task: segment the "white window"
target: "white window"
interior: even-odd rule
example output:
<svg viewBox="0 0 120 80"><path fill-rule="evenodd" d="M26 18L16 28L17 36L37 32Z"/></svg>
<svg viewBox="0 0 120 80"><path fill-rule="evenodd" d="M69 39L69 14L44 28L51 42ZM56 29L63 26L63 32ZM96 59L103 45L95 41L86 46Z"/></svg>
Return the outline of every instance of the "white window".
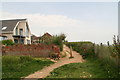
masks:
<svg viewBox="0 0 120 80"><path fill-rule="evenodd" d="M0 37L0 41L4 40L2 39L4 38Z"/></svg>
<svg viewBox="0 0 120 80"><path fill-rule="evenodd" d="M7 28L8 27L3 27L2 30L6 30Z"/></svg>
<svg viewBox="0 0 120 80"><path fill-rule="evenodd" d="M23 36L23 29L20 29L19 32L20 35Z"/></svg>
<svg viewBox="0 0 120 80"><path fill-rule="evenodd" d="M30 44L30 40L27 40L27 44Z"/></svg>
<svg viewBox="0 0 120 80"><path fill-rule="evenodd" d="M26 31L26 36L29 37L29 30L27 26Z"/></svg>
<svg viewBox="0 0 120 80"><path fill-rule="evenodd" d="M15 31L16 35L18 35L18 29L17 27Z"/></svg>
<svg viewBox="0 0 120 80"><path fill-rule="evenodd" d="M0 41L5 40L7 40L7 37L6 36L2 37L0 35Z"/></svg>

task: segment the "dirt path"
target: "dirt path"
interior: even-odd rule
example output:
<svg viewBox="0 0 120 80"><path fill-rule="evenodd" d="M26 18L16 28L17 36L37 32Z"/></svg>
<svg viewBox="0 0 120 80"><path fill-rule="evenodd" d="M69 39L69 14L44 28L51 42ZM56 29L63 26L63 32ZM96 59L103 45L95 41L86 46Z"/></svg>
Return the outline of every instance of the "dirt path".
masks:
<svg viewBox="0 0 120 80"><path fill-rule="evenodd" d="M70 53L69 55L70 49L66 46L64 44L63 49L63 53L64 51L66 53L66 57L62 58L60 58L60 60L56 62L56 63L44 68L41 70L29 75L30 76L24 77L27 78L32 78L32 80L35 79L33 80L37 80L39 78L44 78L48 76L49 74L50 76L50 72L54 70L54 69L64 65L66 64L73 63L81 62L82 63L84 61L80 55L78 55L80 54L75 51L72 51L73 56L74 58L69 59L70 55ZM26 80L25 78L24 80Z"/></svg>

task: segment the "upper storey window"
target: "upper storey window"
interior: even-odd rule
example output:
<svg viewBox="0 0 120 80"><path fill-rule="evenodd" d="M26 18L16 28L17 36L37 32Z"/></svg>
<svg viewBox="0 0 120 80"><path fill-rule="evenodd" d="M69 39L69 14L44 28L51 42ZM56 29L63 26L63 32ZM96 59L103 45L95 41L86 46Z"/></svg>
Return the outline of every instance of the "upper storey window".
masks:
<svg viewBox="0 0 120 80"><path fill-rule="evenodd" d="M23 36L23 29L20 29L19 32L20 35Z"/></svg>
<svg viewBox="0 0 120 80"><path fill-rule="evenodd" d="M27 26L26 31L26 35L28 38L29 34L29 30Z"/></svg>
<svg viewBox="0 0 120 80"><path fill-rule="evenodd" d="M18 28L16 28L15 33L17 36L18 34Z"/></svg>

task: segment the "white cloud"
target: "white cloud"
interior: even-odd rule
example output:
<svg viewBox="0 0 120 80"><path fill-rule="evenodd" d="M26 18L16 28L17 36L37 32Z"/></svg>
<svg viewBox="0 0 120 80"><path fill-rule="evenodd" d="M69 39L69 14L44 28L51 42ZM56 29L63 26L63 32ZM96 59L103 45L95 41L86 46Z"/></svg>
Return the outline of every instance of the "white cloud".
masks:
<svg viewBox="0 0 120 80"><path fill-rule="evenodd" d="M79 20L70 18L70 17L62 15L52 15L36 14L15 14L6 12L2 12L2 17L0 19L16 19L27 18L29 23L30 28L32 33L38 35L42 34L47 31L48 31L53 34L57 34L62 32L67 34L67 38L69 41L82 40L82 41L85 40L89 40L99 43L101 42L106 43L108 41L112 41L112 36L116 34L117 34L116 29L111 28L111 29L109 28L110 26L103 24L102 26L101 23L95 24L97 23L92 22L88 21L90 22L86 22Z"/></svg>
<svg viewBox="0 0 120 80"><path fill-rule="evenodd" d="M69 26L70 27L74 25L74 26L82 23L81 22L81 21L73 19L63 15L50 15L36 14L21 14L23 15L19 14L15 14L11 13L3 12L2 17L2 19L12 19L21 18L19 19L23 18L27 18L29 21L31 26L33 27L37 26L44 27L62 27Z"/></svg>

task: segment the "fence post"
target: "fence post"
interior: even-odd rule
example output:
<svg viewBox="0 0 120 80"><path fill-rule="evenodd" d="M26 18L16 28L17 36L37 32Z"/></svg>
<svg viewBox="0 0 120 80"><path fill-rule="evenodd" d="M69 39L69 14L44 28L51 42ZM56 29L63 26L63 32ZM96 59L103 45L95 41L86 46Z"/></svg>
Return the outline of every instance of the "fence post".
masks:
<svg viewBox="0 0 120 80"><path fill-rule="evenodd" d="M100 45L102 46L104 44L101 43Z"/></svg>
<svg viewBox="0 0 120 80"><path fill-rule="evenodd" d="M96 47L94 42L93 44L93 52L96 57Z"/></svg>
<svg viewBox="0 0 120 80"><path fill-rule="evenodd" d="M109 41L107 42L108 46L110 46L109 43Z"/></svg>
<svg viewBox="0 0 120 80"><path fill-rule="evenodd" d="M72 55L72 47L70 45L70 57L74 57Z"/></svg>

